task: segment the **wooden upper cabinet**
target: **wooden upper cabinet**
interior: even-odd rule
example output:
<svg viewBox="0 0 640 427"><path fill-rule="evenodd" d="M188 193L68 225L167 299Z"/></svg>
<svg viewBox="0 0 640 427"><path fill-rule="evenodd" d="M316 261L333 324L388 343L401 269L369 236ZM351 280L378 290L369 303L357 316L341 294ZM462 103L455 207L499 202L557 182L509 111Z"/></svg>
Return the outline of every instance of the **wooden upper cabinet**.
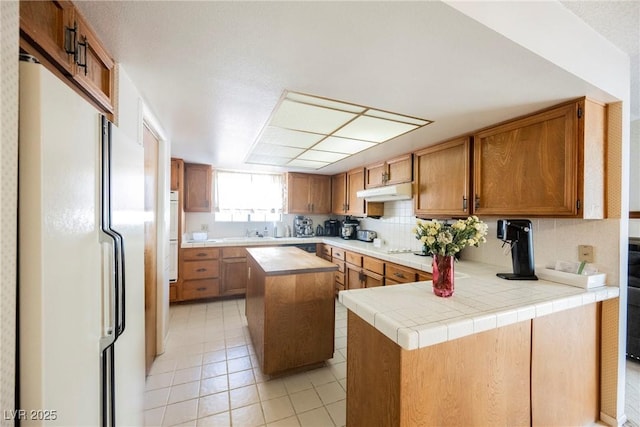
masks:
<svg viewBox="0 0 640 427"><path fill-rule="evenodd" d="M288 173L287 176L288 213L305 214L327 214L331 213L331 176L296 173Z"/></svg>
<svg viewBox="0 0 640 427"><path fill-rule="evenodd" d="M604 147L606 123L606 107L584 98L527 117L509 122L477 133L474 137L474 213L481 215L499 215L598 218L604 218Z"/></svg>
<svg viewBox="0 0 640 427"><path fill-rule="evenodd" d="M181 191L181 184L183 180L183 170L184 164L181 159L171 158L171 167L170 190L173 191Z"/></svg>
<svg viewBox="0 0 640 427"><path fill-rule="evenodd" d="M43 64L80 91L99 108L109 114L114 114L114 61L106 51L85 19L70 1L56 0L32 1L20 0L20 45L22 49L40 59Z"/></svg>
<svg viewBox="0 0 640 427"><path fill-rule="evenodd" d="M411 153L377 164L368 166L365 171L365 188L371 188L408 182L413 181L413 156Z"/></svg>
<svg viewBox="0 0 640 427"><path fill-rule="evenodd" d="M211 212L212 205L211 200L212 171L210 165L198 164L184 163L184 210L187 212Z"/></svg>
<svg viewBox="0 0 640 427"><path fill-rule="evenodd" d="M357 197L357 191L363 190L365 187L365 168L358 168L348 171L346 174L346 194L347 208L346 215L379 217L382 216L384 211L384 202L365 202L365 200Z"/></svg>
<svg viewBox="0 0 640 427"><path fill-rule="evenodd" d="M342 215L346 214L347 209L346 190L346 173L342 173L337 175L332 176L332 187L331 191L332 197L332 206L331 211L333 214Z"/></svg>
<svg viewBox="0 0 640 427"><path fill-rule="evenodd" d="M69 74L73 74L74 66L74 54L66 51L72 49L75 9L73 4L69 1L20 1L19 10L21 35L37 46L61 68Z"/></svg>
<svg viewBox="0 0 640 427"><path fill-rule="evenodd" d="M469 198L470 180L470 154L471 146L469 137L463 137L426 148L415 153L415 182L414 209L415 215L431 217L444 216L467 216L470 212L471 203Z"/></svg>
<svg viewBox="0 0 640 427"><path fill-rule="evenodd" d="M76 65L76 71L73 76L74 80L87 92L109 111L113 112L114 108L114 70L115 64L101 44L93 31L84 18L77 12L76 17L78 32L78 51Z"/></svg>

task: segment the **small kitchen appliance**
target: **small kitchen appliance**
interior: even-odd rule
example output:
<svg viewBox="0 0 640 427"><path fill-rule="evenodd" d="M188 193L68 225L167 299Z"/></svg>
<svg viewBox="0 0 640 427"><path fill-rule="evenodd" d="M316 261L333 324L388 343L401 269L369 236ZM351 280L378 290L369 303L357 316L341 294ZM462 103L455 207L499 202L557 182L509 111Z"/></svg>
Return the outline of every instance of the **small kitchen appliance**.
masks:
<svg viewBox="0 0 640 427"><path fill-rule="evenodd" d="M342 223L341 230L340 234L343 239L357 239L357 232L359 225L359 221L358 221L347 216Z"/></svg>
<svg viewBox="0 0 640 427"><path fill-rule="evenodd" d="M340 222L337 220L333 219L329 219L324 222L324 231L326 236L336 236L334 237L340 236Z"/></svg>
<svg viewBox="0 0 640 427"><path fill-rule="evenodd" d="M358 240L366 242L373 242L376 237L377 237L377 233L375 231L369 230L358 230L356 234Z"/></svg>
<svg viewBox="0 0 640 427"><path fill-rule="evenodd" d="M313 222L312 218L302 216L296 216L294 219L294 228L293 226L294 237L314 237Z"/></svg>
<svg viewBox="0 0 640 427"><path fill-rule="evenodd" d="M506 244L510 245L513 269L513 273L498 273L497 276L508 280L539 280L535 274L533 249L532 226L531 221L524 219L503 219L497 221L497 238L501 240Z"/></svg>

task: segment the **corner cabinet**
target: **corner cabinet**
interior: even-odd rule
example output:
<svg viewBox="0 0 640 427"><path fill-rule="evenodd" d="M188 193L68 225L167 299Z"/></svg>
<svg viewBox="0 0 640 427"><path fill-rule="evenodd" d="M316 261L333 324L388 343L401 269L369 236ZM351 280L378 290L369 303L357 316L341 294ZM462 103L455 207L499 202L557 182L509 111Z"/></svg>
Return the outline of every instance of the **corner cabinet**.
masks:
<svg viewBox="0 0 640 427"><path fill-rule="evenodd" d="M604 218L604 189L606 106L584 98L545 111L481 131L474 135L474 177L473 181L474 213L480 215L502 215L599 219Z"/></svg>
<svg viewBox="0 0 640 427"><path fill-rule="evenodd" d="M291 214L327 214L331 213L331 176L296 173L287 173L287 212Z"/></svg>
<svg viewBox="0 0 640 427"><path fill-rule="evenodd" d="M467 216L470 212L470 203L469 199L471 142L469 137L463 137L426 148L415 153L414 173L415 177L414 211L416 216L436 217L441 216Z"/></svg>
<svg viewBox="0 0 640 427"><path fill-rule="evenodd" d="M211 212L212 205L211 200L212 171L210 165L198 164L184 163L184 208L185 212Z"/></svg>

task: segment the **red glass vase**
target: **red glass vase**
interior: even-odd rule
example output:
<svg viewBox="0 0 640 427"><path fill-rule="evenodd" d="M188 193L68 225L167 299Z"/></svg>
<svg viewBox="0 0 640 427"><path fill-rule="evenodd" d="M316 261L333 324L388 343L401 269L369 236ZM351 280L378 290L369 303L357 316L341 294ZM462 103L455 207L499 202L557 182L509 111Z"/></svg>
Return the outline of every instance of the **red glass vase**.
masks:
<svg viewBox="0 0 640 427"><path fill-rule="evenodd" d="M453 295L454 291L454 256L442 255L433 254L432 271L433 292L436 296L443 297L449 297Z"/></svg>

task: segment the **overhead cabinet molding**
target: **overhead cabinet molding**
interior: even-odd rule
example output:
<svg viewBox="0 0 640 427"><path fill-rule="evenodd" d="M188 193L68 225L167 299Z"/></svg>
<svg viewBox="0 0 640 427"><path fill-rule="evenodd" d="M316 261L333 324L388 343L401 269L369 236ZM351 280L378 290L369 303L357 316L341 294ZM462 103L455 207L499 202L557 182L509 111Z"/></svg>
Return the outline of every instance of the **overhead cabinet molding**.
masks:
<svg viewBox="0 0 640 427"><path fill-rule="evenodd" d="M539 113L483 130L474 135L473 213L480 215L503 215L600 219L605 217L605 190L606 106L583 98Z"/></svg>
<svg viewBox="0 0 640 427"><path fill-rule="evenodd" d="M102 45L85 19L70 1L57 0L37 1L29 1L21 0L20 5L20 49L34 56L48 68L76 89L101 110L112 117L115 113L114 98L114 79L115 63Z"/></svg>

